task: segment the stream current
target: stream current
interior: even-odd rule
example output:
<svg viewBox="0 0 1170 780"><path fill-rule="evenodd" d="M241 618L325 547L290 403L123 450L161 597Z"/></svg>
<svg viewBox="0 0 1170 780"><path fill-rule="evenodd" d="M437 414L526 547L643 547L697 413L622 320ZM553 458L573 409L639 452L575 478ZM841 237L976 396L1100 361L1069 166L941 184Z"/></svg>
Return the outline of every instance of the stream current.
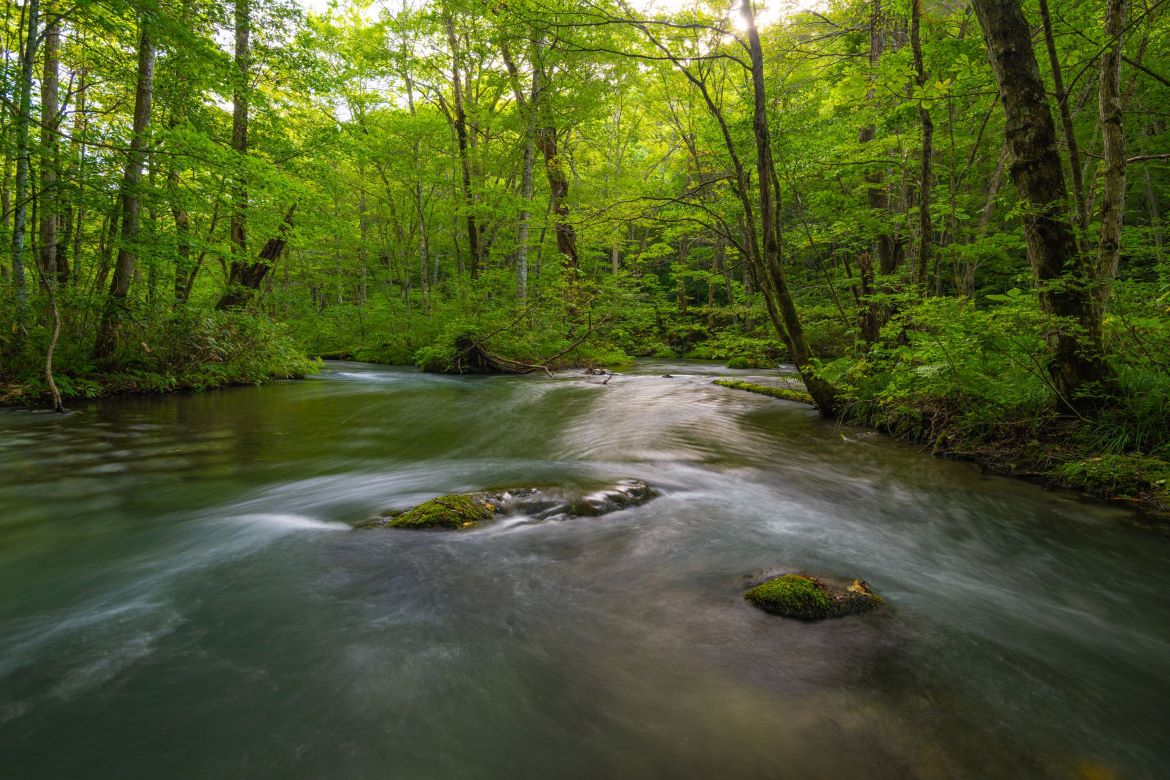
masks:
<svg viewBox="0 0 1170 780"><path fill-rule="evenodd" d="M713 377L758 375L702 363L644 362L603 386L599 376L447 377L355 363L334 363L311 380L190 395L105 400L68 415L0 411L0 777L736 778L1170 777L1170 534L1135 514L937 458L876 434L823 421L802 405L713 386ZM371 515L451 492L548 484L584 492L626 478L644 479L662 493L646 505L603 516L533 521L518 516L459 533L350 529ZM841 620L807 623L769 616L743 602L742 591L763 577L789 570L863 578L888 601L885 609Z"/></svg>

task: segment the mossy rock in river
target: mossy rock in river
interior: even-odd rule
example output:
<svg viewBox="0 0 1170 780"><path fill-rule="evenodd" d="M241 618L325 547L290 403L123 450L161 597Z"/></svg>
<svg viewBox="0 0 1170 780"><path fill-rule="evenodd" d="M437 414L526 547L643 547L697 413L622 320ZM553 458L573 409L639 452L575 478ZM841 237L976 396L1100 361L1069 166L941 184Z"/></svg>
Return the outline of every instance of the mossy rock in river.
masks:
<svg viewBox="0 0 1170 780"><path fill-rule="evenodd" d="M838 617L867 611L883 604L883 600L871 591L863 580L855 580L847 588L841 589L832 588L816 578L800 574L787 574L766 581L748 590L743 597L753 604L770 613L803 620L815 620Z"/></svg>
<svg viewBox="0 0 1170 780"><path fill-rule="evenodd" d="M496 514L507 513L526 515L537 520L543 520L558 516L567 517L594 517L641 505L657 496L658 492L641 480L623 480L611 486L584 496L567 496L561 492L532 488L522 488L475 493L446 495L431 499L403 512L389 512L360 524L359 528L446 529L469 529L491 520Z"/></svg>
<svg viewBox="0 0 1170 780"><path fill-rule="evenodd" d="M460 495L442 496L428 500L409 510L387 519L385 525L389 527L421 529L426 528L442 528L457 529L473 527L483 522L491 520L496 512L497 506L487 494Z"/></svg>

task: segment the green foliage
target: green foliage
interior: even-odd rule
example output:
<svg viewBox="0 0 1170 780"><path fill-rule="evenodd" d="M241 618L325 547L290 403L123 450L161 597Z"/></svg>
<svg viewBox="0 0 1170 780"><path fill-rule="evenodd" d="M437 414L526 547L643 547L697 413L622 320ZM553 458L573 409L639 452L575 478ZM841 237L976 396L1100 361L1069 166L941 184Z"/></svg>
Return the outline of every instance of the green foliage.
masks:
<svg viewBox="0 0 1170 780"><path fill-rule="evenodd" d="M262 316L241 312L202 312L195 310L181 309L152 326L128 324L122 345L108 363L98 366L89 361L82 351L66 352L55 362L55 381L65 398L90 398L112 393L156 393L180 390L202 390L233 385L257 384L274 379L299 378L316 371L319 364L306 358L289 336L285 327ZM24 394L30 397L47 396L48 388L40 374L30 374L24 382Z"/></svg>
<svg viewBox="0 0 1170 780"><path fill-rule="evenodd" d="M1085 425L1080 438L1091 451L1116 454L1135 451L1156 454L1170 454L1170 375L1145 367L1121 366L1117 380L1118 390L1115 400Z"/></svg>
<svg viewBox="0 0 1170 780"><path fill-rule="evenodd" d="M860 358L842 358L819 367L818 374L840 389L847 416L908 437L943 445L959 440L983 440L997 436L1021 436L1033 424L1042 420L1054 397L1045 371L1046 347L1041 337L1045 319L1029 296L1020 295L985 310L964 299L932 298L904 311L890 321L883 332L883 340Z"/></svg>
<svg viewBox="0 0 1170 780"><path fill-rule="evenodd" d="M744 334L738 330L729 328L712 334L708 331L707 338L689 351L684 357L699 359L716 359L729 360L728 368L754 368L775 367L787 357L784 346L776 339ZM731 365L731 361L737 361L741 365Z"/></svg>

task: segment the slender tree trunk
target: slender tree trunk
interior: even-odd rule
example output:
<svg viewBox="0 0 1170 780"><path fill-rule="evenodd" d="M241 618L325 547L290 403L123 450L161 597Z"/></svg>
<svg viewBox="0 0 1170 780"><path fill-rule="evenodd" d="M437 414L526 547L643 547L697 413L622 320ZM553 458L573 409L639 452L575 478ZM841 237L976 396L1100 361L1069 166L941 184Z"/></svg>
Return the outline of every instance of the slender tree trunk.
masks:
<svg viewBox="0 0 1170 780"><path fill-rule="evenodd" d="M29 140L33 71L39 34L39 0L29 0L26 6L26 29L21 61L17 114L15 118L16 150L16 172L14 186L14 210L11 261L13 284L17 301L17 347L21 344L25 332L27 319L27 286L25 270L25 251L27 211L29 199L30 155Z"/></svg>
<svg viewBox="0 0 1170 780"><path fill-rule="evenodd" d="M518 216L516 262L517 286L517 297L522 303L528 299L528 260L531 214L533 194L533 175L539 105L541 88L540 71L535 65L536 57L536 43L532 47L533 72L529 99L525 99L517 68L506 41L501 43L501 51L508 71L517 105L523 116L525 125L524 148L520 186L521 208Z"/></svg>
<svg viewBox="0 0 1170 780"><path fill-rule="evenodd" d="M767 115L763 51L750 0L742 0L741 9L747 25L753 94L753 131L756 147L758 192L763 248L763 266L767 273L772 295L764 295L774 319L781 325L781 334L786 340L792 359L800 371L807 389L822 415L832 417L836 412L836 399L834 389L811 371L812 354L791 294L782 262L782 226L780 220L780 190L773 159Z"/></svg>
<svg viewBox="0 0 1170 780"><path fill-rule="evenodd" d="M140 219L140 189L142 172L147 156L156 54L145 14L138 19L140 27L133 130L122 185L121 202L121 240L107 301L98 332L93 354L96 359L109 358L117 345L122 322L126 313L126 297L135 272L136 256Z"/></svg>
<svg viewBox="0 0 1170 780"><path fill-rule="evenodd" d="M40 189L38 207L40 246L40 266L46 284L53 280L63 284L68 282L69 270L60 247L60 195L58 191L59 146L58 141L58 59L60 43L60 20L51 4L45 3L46 27L44 33L43 66L41 84L41 146Z"/></svg>
<svg viewBox="0 0 1170 780"><path fill-rule="evenodd" d="M176 257L172 306L176 307L185 301L187 279L192 269L190 227L190 216L182 204L182 196L180 190L180 176L177 168L173 163L168 174L168 187L171 203L171 211L176 231Z"/></svg>
<svg viewBox="0 0 1170 780"><path fill-rule="evenodd" d="M235 46L234 55L236 72L233 93L232 136L232 148L236 155L235 163L237 170L232 186L233 207L230 219L229 228L233 259L230 268L225 297L230 294L232 287L241 284L249 264L247 256L247 209L248 205L246 169L248 149L249 102L251 85L250 28L250 15L249 0L235 0L234 20L235 30Z"/></svg>
<svg viewBox="0 0 1170 780"><path fill-rule="evenodd" d="M876 79L876 69L885 50L885 38L883 14L881 0L872 0L871 13L869 23L869 45L868 58L870 73L868 78L871 83ZM883 182L884 177L880 167L872 166L865 173L867 201L872 214L882 214L884 220L889 210L889 194ZM874 244L881 273L892 274L896 269L895 240L888 226L884 224L878 230ZM859 134L859 142L863 144L872 143L876 138L876 127L871 124L862 128ZM866 101L871 104L876 103L876 88L871 86L866 95Z"/></svg>
<svg viewBox="0 0 1170 780"><path fill-rule="evenodd" d="M444 20L452 61L452 80L454 104L454 120L461 170L463 199L467 210L466 219L470 259L469 270L472 279L478 278L481 260L480 255L479 236L474 209L474 198L469 150L467 123L460 69L460 51L455 31L453 17L449 10L444 9Z"/></svg>
<svg viewBox="0 0 1170 780"><path fill-rule="evenodd" d="M103 228L99 238L98 266L96 270L93 287L95 291L105 288L112 265L112 261L116 250L121 214L121 196L114 199L110 207L108 216L103 224Z"/></svg>
<svg viewBox="0 0 1170 780"><path fill-rule="evenodd" d="M535 117L527 117L526 122L526 134L522 170L520 194L522 202L521 210L518 216L516 262L517 286L517 297L522 303L528 299L528 278L529 274L528 259L531 212L531 207L533 196L533 173L535 153ZM536 83L534 79L534 104L535 102Z"/></svg>
<svg viewBox="0 0 1170 780"><path fill-rule="evenodd" d="M88 133L88 112L86 98L89 82L87 69L83 66L78 73L75 97L73 134L76 147L76 159L74 173L76 206L73 227L71 235L72 245L71 255L74 266L70 278L75 284L79 282L81 271L81 250L84 240L84 227L87 214L85 194L86 141ZM79 32L80 45L84 47L85 35Z"/></svg>
<svg viewBox="0 0 1170 780"><path fill-rule="evenodd" d="M358 169L359 177L358 209L359 231L359 279L357 299L358 306L365 306L367 295L368 261L368 247L369 221L367 213L368 204L365 182L365 166L364 161L359 161ZM409 305L409 285L410 277L408 268L404 274L406 278L407 301Z"/></svg>
<svg viewBox="0 0 1170 780"><path fill-rule="evenodd" d="M1054 91L1068 156L1077 228L1082 231L1088 226L1088 210L1083 177L1079 146L1077 142L1067 93L1063 80L1062 69L1055 43L1052 23L1047 0L1039 0L1039 7L1041 15L1046 50L1053 78Z"/></svg>
<svg viewBox="0 0 1170 780"><path fill-rule="evenodd" d="M925 296L929 289L929 276L930 262L933 245L933 226L930 212L933 144L933 122L924 100L919 96L918 110L921 127L922 145L920 163L919 190L919 248L915 275L920 295ZM920 90L925 87L926 79L920 35L922 0L911 0L911 24L910 35L917 85Z"/></svg>
<svg viewBox="0 0 1170 780"><path fill-rule="evenodd" d="M1060 319L1048 338L1052 354L1049 369L1055 389L1063 403L1078 410L1093 405L1089 393L1095 385L1111 380L1112 372L1104 358L1101 320L1094 293L1095 279L1093 264L1078 251L1073 226L1066 216L1067 195L1054 124L1032 46L1030 30L1018 0L972 0L982 27L990 63L995 73L1006 118L1006 137L1014 159L1010 172L1022 199L1025 239L1042 310Z"/></svg>
<svg viewBox="0 0 1170 780"><path fill-rule="evenodd" d="M416 137L412 144L412 160L416 177L413 188L414 204L419 226L419 273L423 307L427 308L429 304L430 272L430 258L428 225L424 205L421 169L420 144ZM412 117L416 116L416 108L414 98L414 85L409 67L409 58L404 45L400 52L404 63L404 79L407 90L408 109Z"/></svg>
<svg viewBox="0 0 1170 780"><path fill-rule="evenodd" d="M1156 252L1155 263L1160 266L1165 262L1164 245L1165 241L1157 194L1154 189L1148 169L1143 171L1143 182L1144 198L1149 222L1153 235Z"/></svg>
<svg viewBox="0 0 1170 780"><path fill-rule="evenodd" d="M1104 159L1104 179L1102 187L1098 270L1099 295L1102 307L1107 300L1120 261L1120 245L1126 197L1126 145L1123 127L1123 111L1121 89L1121 69L1123 40L1126 18L1126 0L1107 0L1104 29L1109 46L1101 56L1099 87L1099 119L1102 130Z"/></svg>

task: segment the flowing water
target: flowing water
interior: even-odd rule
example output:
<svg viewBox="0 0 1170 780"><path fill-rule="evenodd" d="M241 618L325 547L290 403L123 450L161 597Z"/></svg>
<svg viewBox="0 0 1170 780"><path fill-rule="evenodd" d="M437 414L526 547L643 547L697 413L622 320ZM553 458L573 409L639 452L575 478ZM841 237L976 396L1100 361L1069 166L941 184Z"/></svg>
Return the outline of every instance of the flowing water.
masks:
<svg viewBox="0 0 1170 780"><path fill-rule="evenodd" d="M589 376L458 378L343 362L306 381L193 395L103 401L70 415L0 412L0 777L719 778L830 777L1158 777L1170 772L1170 610L1166 578L1170 534L1126 512L935 458L870 433L824 423L805 407L711 385L714 374L752 375L702 364L644 364L607 384ZM356 521L439 494L513 485L556 485L584 491L623 478L643 478L663 494L646 505L601 517L526 522L516 518L460 533L350 529ZM743 588L766 575L795 570L863 578L889 602L883 610L837 621L805 623L765 615L742 601Z"/></svg>

